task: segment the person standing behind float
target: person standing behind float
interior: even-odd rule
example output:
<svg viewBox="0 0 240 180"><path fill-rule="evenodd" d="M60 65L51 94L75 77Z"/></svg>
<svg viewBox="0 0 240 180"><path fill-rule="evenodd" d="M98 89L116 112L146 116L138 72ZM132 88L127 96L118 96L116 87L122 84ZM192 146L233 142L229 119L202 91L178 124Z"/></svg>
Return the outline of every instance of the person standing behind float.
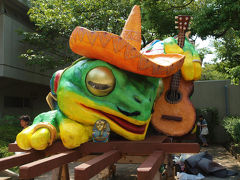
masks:
<svg viewBox="0 0 240 180"><path fill-rule="evenodd" d="M20 115L20 119L19 117L21 127L24 129L28 127L30 123L30 117L27 115L22 115L21 117Z"/></svg>
<svg viewBox="0 0 240 180"><path fill-rule="evenodd" d="M19 117L21 127L24 129L28 127L30 124L30 116L28 115L23 115ZM23 152L15 152L15 154L21 154L25 152ZM16 141L15 142L16 144Z"/></svg>
<svg viewBox="0 0 240 180"><path fill-rule="evenodd" d="M199 138L200 138L202 142L202 146L205 147L209 146L208 145L206 138L206 136L208 133L207 121L206 121L202 115L200 115L199 118L200 122L198 122L198 126L200 127L200 133Z"/></svg>

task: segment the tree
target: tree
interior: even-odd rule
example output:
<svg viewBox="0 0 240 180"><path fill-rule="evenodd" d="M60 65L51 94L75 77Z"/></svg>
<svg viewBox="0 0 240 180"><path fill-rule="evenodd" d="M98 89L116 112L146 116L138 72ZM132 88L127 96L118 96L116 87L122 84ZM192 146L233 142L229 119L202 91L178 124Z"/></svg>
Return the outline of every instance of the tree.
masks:
<svg viewBox="0 0 240 180"><path fill-rule="evenodd" d="M217 68L218 65L217 64L213 64L205 63L203 68L202 69L202 73L201 80L222 80L227 79L227 75L223 73L218 71Z"/></svg>
<svg viewBox="0 0 240 180"><path fill-rule="evenodd" d="M148 0L144 1L138 0L120 0L71 0L63 1L65 0L30 0L30 8L28 13L31 20L35 25L33 32L22 32L23 36L23 43L30 45L30 48L20 56L28 59L28 63L33 64L39 64L43 69L46 68L51 69L72 62L78 57L72 53L68 46L68 40L73 29L77 26L85 27L91 30L101 30L111 32L119 35L134 3L141 5L142 15L142 28L143 40L146 44L157 38L161 40L164 36L175 35L176 33L174 21L174 16L179 14L194 1L192 0L186 0L162 1Z"/></svg>
<svg viewBox="0 0 240 180"><path fill-rule="evenodd" d="M240 25L239 27L240 21L239 15L240 13L240 1L238 0L198 0L194 5L193 11L195 9L194 21L193 26L194 34L196 33L197 35L203 39L210 35L216 38L218 38L222 37L231 29L238 31L240 30Z"/></svg>
<svg viewBox="0 0 240 180"><path fill-rule="evenodd" d="M196 34L203 39L208 36L212 36L216 38L214 45L216 49L216 57L217 57L215 61L216 65L215 67L217 71L226 74L226 78L231 79L233 83L238 83L240 78L240 25L239 27L240 21L239 15L240 13L240 0L206 0L204 1L199 1L198 10L195 17L193 25L193 29Z"/></svg>
<svg viewBox="0 0 240 180"><path fill-rule="evenodd" d="M192 15L192 11L191 13L188 8L193 2L194 4L194 0L177 0L169 1L161 0L157 1L153 0L145 0L141 2L142 13L143 21L142 19L143 25L143 32L145 36L146 36L148 41L150 41L154 39L162 39L167 36L172 36L177 35L177 31L175 28L175 16L182 14L185 14Z"/></svg>
<svg viewBox="0 0 240 180"><path fill-rule="evenodd" d="M68 41L72 31L77 26L81 26L93 30L103 30L119 34L132 7L132 3L125 0L120 1L116 0L83 0L66 0L68 1L60 0L30 0L30 8L28 14L31 20L35 25L33 32L20 32L23 36L22 42L29 45L30 48L26 50L27 51L20 56L28 59L28 64L39 64L44 69L51 69L73 62L78 56L73 54L69 48Z"/></svg>
<svg viewBox="0 0 240 180"><path fill-rule="evenodd" d="M239 34L240 28L239 24L240 4L239 0L175 0L171 1L159 0L129 0L67 0L30 0L30 8L28 13L31 21L35 24L33 32L22 32L24 38L22 42L31 46L21 56L28 59L29 63L39 64L43 68L51 69L73 62L78 56L72 53L68 46L68 41L71 33L76 26L80 26L85 27L91 30L102 30L118 34L120 33L133 5L137 4L141 5L142 21L142 38L145 44L150 42L155 39L162 39L168 36L173 36L177 34L177 30L175 29L174 16L181 14L188 14L194 17L192 25L192 35L196 35L204 39L210 35L216 38L222 37L222 41L217 49L218 55L224 63L228 65L225 69L219 65L217 70L229 74L229 77L237 77L240 68L236 64L240 65L237 59L239 52L239 48L231 48L230 44L236 42L232 42L231 38L226 36L231 30L236 33L234 39L239 39ZM225 48L227 53L219 53ZM230 59L229 52L235 57Z"/></svg>
<svg viewBox="0 0 240 180"><path fill-rule="evenodd" d="M201 60L203 60L207 54L213 54L213 53L209 48L205 47L206 48L199 48L198 51L199 55ZM197 48L197 47L196 46L196 48Z"/></svg>
<svg viewBox="0 0 240 180"><path fill-rule="evenodd" d="M240 79L240 38L239 33L240 31L235 31L232 29L231 29L225 34L224 38L218 41L215 41L214 46L216 48L216 52L217 58L216 60L221 61L221 63L218 63L217 69L219 72L226 73L228 78L232 80L232 83L238 84Z"/></svg>

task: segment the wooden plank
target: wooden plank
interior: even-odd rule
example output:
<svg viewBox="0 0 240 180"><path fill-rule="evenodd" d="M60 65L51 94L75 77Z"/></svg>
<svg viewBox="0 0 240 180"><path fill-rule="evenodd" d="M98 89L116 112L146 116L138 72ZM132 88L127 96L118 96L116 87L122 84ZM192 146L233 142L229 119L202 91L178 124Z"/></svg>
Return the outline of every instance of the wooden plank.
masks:
<svg viewBox="0 0 240 180"><path fill-rule="evenodd" d="M44 154L40 152L27 152L23 154L19 154L3 158L0 159L0 171L13 167L22 165L39 159L44 157Z"/></svg>
<svg viewBox="0 0 240 180"><path fill-rule="evenodd" d="M120 152L115 150L111 150L111 151L104 153L104 154L97 157L82 164L76 167L75 168L75 179L87 180L89 179L100 172L102 170L118 161L121 157Z"/></svg>
<svg viewBox="0 0 240 180"><path fill-rule="evenodd" d="M160 167L164 160L165 156L164 152L162 151L155 151L143 162L137 170L138 180L144 180L149 179L147 180L152 180Z"/></svg>
<svg viewBox="0 0 240 180"><path fill-rule="evenodd" d="M155 151L156 150L161 150L166 152L167 153L199 153L200 149L200 147L198 143L161 143L163 142L155 140L133 141L115 141L104 143L99 143L87 142L83 144L78 148L75 149L79 151L79 152L89 154L100 153L104 153L113 150L113 149L118 150L126 155L131 155L129 156L136 155L134 156L141 155L149 155ZM58 153L68 151L68 149L64 147L60 140L51 146L47 148L44 152L47 156ZM16 150L18 149L14 149L17 145L12 143L9 147L10 150Z"/></svg>
<svg viewBox="0 0 240 180"><path fill-rule="evenodd" d="M45 150L44 150L47 155L49 155L68 151L68 149L64 147L61 141L59 140L55 142L54 141L53 145L49 147ZM168 137L166 136L153 136L149 137L146 137L146 139L142 141L133 141L136 142L146 142L144 141L151 142L158 142L160 143L165 141ZM33 149L27 151L22 149L18 147L17 143L10 143L8 147L8 151L11 152L23 152L36 151ZM127 142L125 141L119 141L122 142ZM120 142L118 141L113 141L116 142Z"/></svg>
<svg viewBox="0 0 240 180"><path fill-rule="evenodd" d="M166 158L167 160L167 165L166 176L168 179L172 179L170 178L174 179L175 175L174 171L173 156L170 154L168 154Z"/></svg>
<svg viewBox="0 0 240 180"><path fill-rule="evenodd" d="M153 152L157 150L159 151L163 151L167 153L197 153L200 151L200 147L198 143L161 143L157 142L139 141L117 141L115 142L101 143L97 143L89 142L82 145L83 151L81 152L87 152L90 154L107 152L114 149L117 150L126 155L149 155L153 153Z"/></svg>
<svg viewBox="0 0 240 180"><path fill-rule="evenodd" d="M161 136L157 135L153 135L153 136L146 137L145 140L142 141L146 141L150 142L151 140L151 142L156 141L160 143L162 142L166 142L164 141L167 140L168 136L163 135Z"/></svg>
<svg viewBox="0 0 240 180"><path fill-rule="evenodd" d="M200 147L198 143L163 143L156 140L147 140L147 139L143 141L115 141L104 143L98 143L88 142L83 144L78 148L75 149L79 151L79 152L86 153L86 154L103 153L107 152L114 149L114 150L118 150L126 155L149 155L152 153L156 150L161 150L166 152L167 153L199 153L200 151ZM61 141L58 141L44 151L45 155L50 155L62 152L65 152L69 150L62 145ZM16 146L13 148L16 148L17 144L14 144L10 146ZM15 149L11 148L9 149L13 150Z"/></svg>
<svg viewBox="0 0 240 180"><path fill-rule="evenodd" d="M20 172L19 170L20 178L23 179L28 179L33 178L51 170L58 167L68 163L76 160L82 156L82 153L78 151L74 150L69 150L69 151L51 156L34 162L26 164L20 167Z"/></svg>
<svg viewBox="0 0 240 180"><path fill-rule="evenodd" d="M45 151L49 151L50 154L51 152L52 151L56 151L60 153L61 152L67 151L69 150L65 148L60 140L59 140L55 142L54 142L52 146L48 147ZM146 139L142 141L134 141L137 142L141 142L148 141L146 142L152 141L150 142L155 141L156 141L160 143L165 141L168 137L164 135L160 136L154 136L146 137ZM17 143L10 143L8 147L8 151L11 152L27 152L27 151L22 149L18 147ZM113 141L116 142L120 142L118 141ZM119 141L122 142L126 142L124 141ZM29 151L33 151L35 150L31 150Z"/></svg>
<svg viewBox="0 0 240 180"><path fill-rule="evenodd" d="M66 148L65 148L62 143L61 141L56 141L53 145L47 148L43 151L40 152L45 152L43 153L47 156L52 155L58 153L60 153L65 152L70 150ZM9 143L8 150L10 152L28 152L24 150L22 150L22 149L18 147L16 143L11 143L10 145ZM28 151L29 153L29 151L34 152L36 152L36 150L32 149ZM81 145L79 148L81 149ZM38 150L37 152L39 152Z"/></svg>
<svg viewBox="0 0 240 180"><path fill-rule="evenodd" d="M88 154L95 153L102 153L107 152L114 149L119 151L127 155L149 155L156 150L162 150L168 153L197 153L200 151L200 147L198 143L163 143L153 140L155 141L150 141L144 140L146 141L115 141L104 143L97 143L89 142L82 144L79 148L75 148L80 152ZM55 154L61 152L65 152L69 150L65 148L60 141L58 141L44 151L47 155Z"/></svg>
<svg viewBox="0 0 240 180"><path fill-rule="evenodd" d="M10 143L8 146L8 151L11 152L27 152L27 151L22 149L17 146L17 143Z"/></svg>
<svg viewBox="0 0 240 180"><path fill-rule="evenodd" d="M62 166L61 173L61 180L70 180L69 169L67 164L65 164Z"/></svg>

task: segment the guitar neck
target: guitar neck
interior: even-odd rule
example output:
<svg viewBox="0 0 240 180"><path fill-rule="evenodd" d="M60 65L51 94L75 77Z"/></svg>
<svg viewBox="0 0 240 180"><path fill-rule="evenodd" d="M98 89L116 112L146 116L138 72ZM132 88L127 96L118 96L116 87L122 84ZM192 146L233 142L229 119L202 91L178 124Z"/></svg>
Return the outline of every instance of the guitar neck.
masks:
<svg viewBox="0 0 240 180"><path fill-rule="evenodd" d="M178 44L182 49L184 47L185 37L185 31L179 31L178 38Z"/></svg>
<svg viewBox="0 0 240 180"><path fill-rule="evenodd" d="M180 70L172 76L171 84L170 86L171 90L176 91L177 91L180 83L181 77L181 72ZM178 44L182 49L184 46L185 36L185 32L186 31L182 30L180 32L179 30L178 39Z"/></svg>
<svg viewBox="0 0 240 180"><path fill-rule="evenodd" d="M180 70L172 76L171 84L170 85L170 89L173 91L177 91L180 83L181 77L181 71Z"/></svg>
<svg viewBox="0 0 240 180"><path fill-rule="evenodd" d="M189 20L190 20L190 16L182 15L176 17L178 20L178 25L177 27L179 31L178 36L178 45L182 48L184 47L185 37L185 33L188 28ZM181 77L181 72L180 70L172 76L171 84L170 87L172 91L177 91L180 83Z"/></svg>

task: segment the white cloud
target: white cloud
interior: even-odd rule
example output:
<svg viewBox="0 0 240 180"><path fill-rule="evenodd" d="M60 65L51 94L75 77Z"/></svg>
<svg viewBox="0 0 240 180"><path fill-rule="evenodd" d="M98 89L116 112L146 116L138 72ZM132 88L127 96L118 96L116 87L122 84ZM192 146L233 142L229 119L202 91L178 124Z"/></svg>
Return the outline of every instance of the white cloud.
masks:
<svg viewBox="0 0 240 180"><path fill-rule="evenodd" d="M215 49L213 46L213 44L214 38L210 37L209 37L205 40L200 39L202 38L197 37L195 43L197 49L205 48L209 48L213 53L214 54L206 54L203 60L203 63L213 63L212 61L215 57L216 59L216 57L215 53L214 55Z"/></svg>

